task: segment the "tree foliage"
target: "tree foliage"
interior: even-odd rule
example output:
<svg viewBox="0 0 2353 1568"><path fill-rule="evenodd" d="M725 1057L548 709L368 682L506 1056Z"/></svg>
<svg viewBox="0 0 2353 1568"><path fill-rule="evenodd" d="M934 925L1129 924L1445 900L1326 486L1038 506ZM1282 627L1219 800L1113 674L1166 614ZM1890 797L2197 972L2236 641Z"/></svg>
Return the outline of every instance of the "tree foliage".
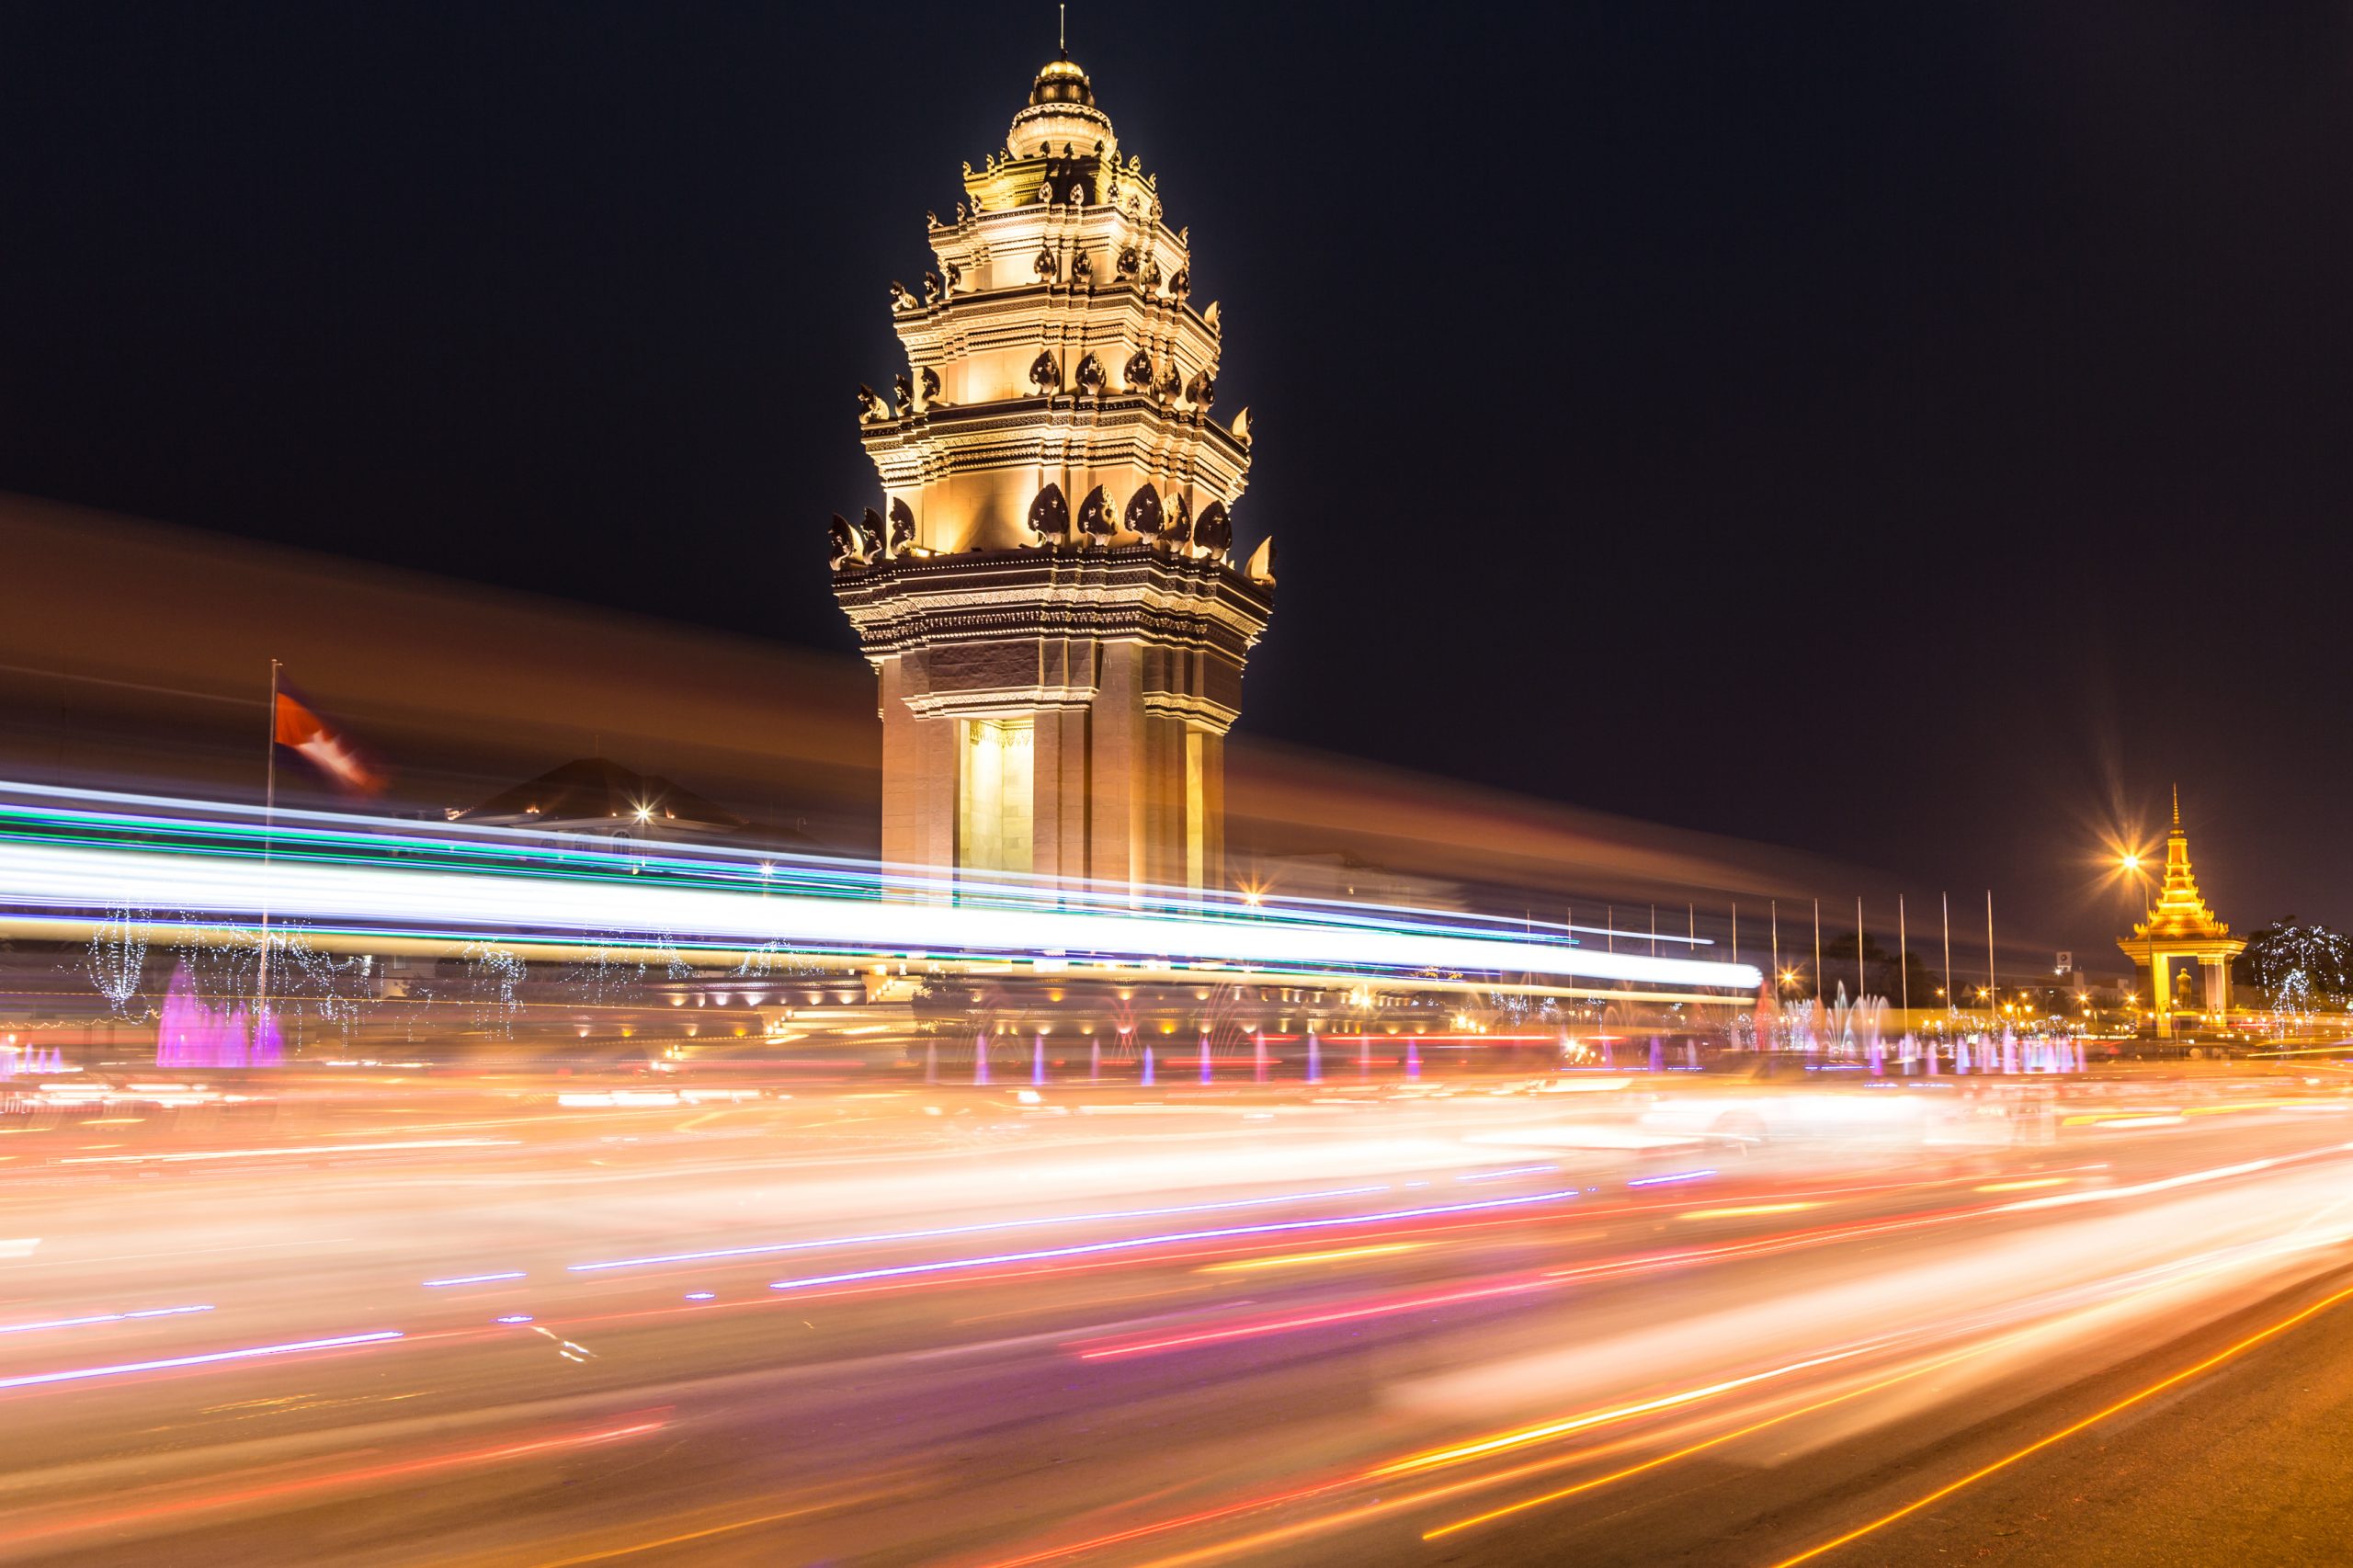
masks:
<svg viewBox="0 0 2353 1568"><path fill-rule="evenodd" d="M2251 935L2244 959L2270 1011L2301 1015L2344 1006L2353 982L2353 940L2318 923L2302 925L2286 917Z"/></svg>

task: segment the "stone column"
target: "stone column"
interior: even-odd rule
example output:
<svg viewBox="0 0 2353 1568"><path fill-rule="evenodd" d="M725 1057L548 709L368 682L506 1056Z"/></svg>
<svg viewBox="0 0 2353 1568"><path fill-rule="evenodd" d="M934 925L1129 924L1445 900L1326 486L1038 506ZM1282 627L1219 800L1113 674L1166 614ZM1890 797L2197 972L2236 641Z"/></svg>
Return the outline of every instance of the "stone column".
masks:
<svg viewBox="0 0 2353 1568"><path fill-rule="evenodd" d="M952 720L919 718L905 702L910 676L899 655L883 659L879 675L880 714L883 727L883 788L881 851L883 859L902 867L938 868L940 894L944 896L952 873L958 772L955 725Z"/></svg>
<svg viewBox="0 0 2353 1568"><path fill-rule="evenodd" d="M1145 712L1142 725L1145 737L1138 787L1142 805L1142 880L1165 891L1185 881L1183 802L1184 752L1182 722L1164 714Z"/></svg>
<svg viewBox="0 0 2353 1568"><path fill-rule="evenodd" d="M1032 872L1059 889L1076 889L1086 881L1086 709L1041 708L1032 720Z"/></svg>
<svg viewBox="0 0 2353 1568"><path fill-rule="evenodd" d="M1223 764L1224 732L1206 727L1201 733L1204 842L1204 887L1209 890L1231 892L1226 883L1224 844L1224 817L1225 806Z"/></svg>
<svg viewBox="0 0 2353 1568"><path fill-rule="evenodd" d="M2151 958L2152 1004L2158 1039L2172 1039L2171 990L2168 955L2153 951Z"/></svg>
<svg viewBox="0 0 2353 1568"><path fill-rule="evenodd" d="M1133 642L1109 642L1101 646L1099 680L1092 712L1089 793L1090 876L1099 892L1131 892L1142 879L1144 757L1145 745L1141 645Z"/></svg>
<svg viewBox="0 0 2353 1568"><path fill-rule="evenodd" d="M2203 960L2206 1003L2207 1011L2217 1016L2217 1022L2226 1022L2230 1006L2229 986L2230 960L2226 956Z"/></svg>

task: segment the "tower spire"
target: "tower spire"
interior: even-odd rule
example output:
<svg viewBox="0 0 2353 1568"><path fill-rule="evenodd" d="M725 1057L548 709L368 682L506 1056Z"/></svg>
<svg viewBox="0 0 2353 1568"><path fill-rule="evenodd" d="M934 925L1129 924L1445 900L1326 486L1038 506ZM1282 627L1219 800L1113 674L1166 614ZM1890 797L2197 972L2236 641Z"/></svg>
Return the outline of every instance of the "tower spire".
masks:
<svg viewBox="0 0 2353 1568"><path fill-rule="evenodd" d="M2177 831L2180 826L2180 821L2178 802L2178 787L2177 782L2172 787L2172 826Z"/></svg>
<svg viewBox="0 0 2353 1568"><path fill-rule="evenodd" d="M1058 53L1063 59L1067 59L1067 4L1065 0L1058 5Z"/></svg>

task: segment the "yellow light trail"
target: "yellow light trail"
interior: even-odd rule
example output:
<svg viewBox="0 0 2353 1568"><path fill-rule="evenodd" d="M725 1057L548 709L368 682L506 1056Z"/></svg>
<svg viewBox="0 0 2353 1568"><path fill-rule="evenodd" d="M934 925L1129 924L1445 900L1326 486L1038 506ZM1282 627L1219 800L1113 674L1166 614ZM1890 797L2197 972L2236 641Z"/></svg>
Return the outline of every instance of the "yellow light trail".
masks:
<svg viewBox="0 0 2353 1568"><path fill-rule="evenodd" d="M1432 1540L1620 1481L1807 1415L1880 1392L1988 1351L2004 1341L1998 1340L1963 1350L1878 1381L1686 1446L1639 1463L1535 1497L1529 1498L1424 1531L1423 1540Z"/></svg>
<svg viewBox="0 0 2353 1568"><path fill-rule="evenodd" d="M1609 1407L1475 1441L1409 1456L1367 1472L1372 1479L1415 1472L1514 1449L1564 1435L1705 1401L1736 1390L1862 1355L1863 1347L1858 1346L1793 1362L1761 1371L1631 1403Z"/></svg>
<svg viewBox="0 0 2353 1568"><path fill-rule="evenodd" d="M1791 1568L1854 1542L2130 1408L2195 1378L2353 1297L2353 1287L2347 1287L2255 1333L2200 1362L2141 1390L1874 1520L1775 1564L1775 1568Z"/></svg>
<svg viewBox="0 0 2353 1568"><path fill-rule="evenodd" d="M2048 1177L2004 1181L1980 1185L1973 1189L1982 1193L1995 1193L2039 1188L2067 1184L2073 1178L2062 1176Z"/></svg>
<svg viewBox="0 0 2353 1568"><path fill-rule="evenodd" d="M1421 1244L1383 1244L1299 1254L1208 1266L1197 1271L1203 1273L1241 1272L1388 1255L1420 1249Z"/></svg>
<svg viewBox="0 0 2353 1568"><path fill-rule="evenodd" d="M786 1509L731 1520L660 1538L642 1540L551 1561L540 1564L539 1568L577 1568L584 1564L610 1562L723 1535L910 1494L915 1488L904 1483L889 1488L832 1498Z"/></svg>
<svg viewBox="0 0 2353 1568"><path fill-rule="evenodd" d="M1392 1515L1621 1451L1639 1438L1629 1438L1568 1454L1552 1456L1495 1473L1470 1477L1399 1496L1379 1498L1327 1515L1279 1526L1247 1536L1152 1559L1141 1568L1189 1568ZM1969 1347L1891 1376L1776 1415L1559 1491L1438 1528L1423 1535L1428 1540L1638 1474L1783 1423L1887 1389L1995 1348L2003 1340ZM1097 1542L1038 1555L991 1567L1008 1568L1079 1553ZM1310 1489L1289 1499L1268 1500L1261 1506L1314 1495L1348 1483L1342 1481ZM1360 1482L1379 1477L1383 1471L1370 1471L1358 1478Z"/></svg>
<svg viewBox="0 0 2353 1568"><path fill-rule="evenodd" d="M1707 1209L1688 1211L1677 1217L1686 1220L1703 1220L1771 1214L1803 1210L1824 1206L1817 1202L1798 1201Z"/></svg>
<svg viewBox="0 0 2353 1568"><path fill-rule="evenodd" d="M1149 1559L1140 1568L1194 1568L1538 1475L1592 1461L1641 1442L1639 1435L1616 1440L1371 1501L1227 1540ZM2038 1322L1936 1358L1899 1372L1688 1445L1605 1475L1435 1528L1422 1538L1431 1540L1620 1481L1783 1423L1883 1391L2045 1332ZM1419 1455L1271 1496L1262 1496L1194 1515L1154 1521L1108 1535L992 1562L987 1568L1030 1568L1199 1525L1303 1502L1349 1488L1399 1478L1438 1456ZM1656 1401L1662 1409L1792 1370L1809 1363L1801 1363ZM1641 1407L1622 1406L1553 1424L1564 1431L1641 1412ZM1836 1360L1876 1346L1867 1345L1820 1358ZM1534 1428L1503 1437L1534 1439Z"/></svg>

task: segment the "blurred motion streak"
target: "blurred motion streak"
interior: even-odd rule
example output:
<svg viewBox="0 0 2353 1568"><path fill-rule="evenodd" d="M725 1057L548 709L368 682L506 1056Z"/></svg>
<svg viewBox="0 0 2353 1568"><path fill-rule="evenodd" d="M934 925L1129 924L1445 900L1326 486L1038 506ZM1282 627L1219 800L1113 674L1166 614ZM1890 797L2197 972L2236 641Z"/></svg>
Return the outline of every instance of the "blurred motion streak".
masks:
<svg viewBox="0 0 2353 1568"><path fill-rule="evenodd" d="M2016 1450L1860 1527L1779 1562L1774 1568L1791 1568L1854 1542L2122 1412L2190 1381L2325 1312L2353 1297L2353 1287L2347 1287L2271 1324L2204 1359Z"/></svg>
<svg viewBox="0 0 2353 1568"><path fill-rule="evenodd" d="M100 1529L118 1531L207 1512L233 1511L338 1489L398 1483L447 1471L538 1458L565 1450L598 1446L654 1434L666 1425L662 1419L641 1419L621 1425L514 1441L266 1483L143 1507L121 1508L47 1523L29 1529L0 1531L0 1547L21 1548Z"/></svg>
<svg viewBox="0 0 2353 1568"><path fill-rule="evenodd" d="M1103 1359L1199 1346L1397 1313L1513 1295L1552 1288L1542 1280L1522 1279L1498 1284L1433 1292L1284 1317L1259 1320L1174 1336L1108 1344L1078 1351L1081 1359Z"/></svg>
<svg viewBox="0 0 2353 1568"><path fill-rule="evenodd" d="M1326 1189L1214 1203L1167 1206L987 1222L967 1225L702 1250L569 1265L569 1271L584 1273L677 1263L776 1255L780 1253L871 1244L1068 1224L1162 1217L1173 1214L1220 1211L1374 1194L1392 1190L1386 1184Z"/></svg>
<svg viewBox="0 0 2353 1568"><path fill-rule="evenodd" d="M1572 1200L1582 1195L1577 1188L1565 1188L1518 1197L1256 1225L1156 1234L1012 1254L913 1264L831 1275L801 1278L772 1282L770 1290L791 1290L903 1277L945 1273L1028 1262L1120 1252L1188 1242L1381 1223L1386 1221L1520 1208L1530 1205Z"/></svg>
<svg viewBox="0 0 2353 1568"><path fill-rule="evenodd" d="M400 1331L377 1331L361 1334L222 1351L39 1373L0 1377L0 1390L15 1390L120 1376L376 1344L403 1338Z"/></svg>

